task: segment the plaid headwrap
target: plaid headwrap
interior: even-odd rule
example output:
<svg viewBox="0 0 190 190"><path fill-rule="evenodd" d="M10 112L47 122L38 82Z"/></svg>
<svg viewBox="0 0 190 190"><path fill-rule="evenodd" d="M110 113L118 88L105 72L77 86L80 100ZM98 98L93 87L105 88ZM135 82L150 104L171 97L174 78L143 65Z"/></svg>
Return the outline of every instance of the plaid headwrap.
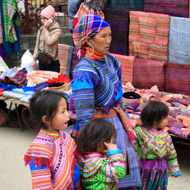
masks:
<svg viewBox="0 0 190 190"><path fill-rule="evenodd" d="M84 57L86 50L85 44L86 40L86 37L91 37L98 33L99 32L104 28L110 26L107 22L95 14L85 14L80 20L75 27L73 33L74 44L75 44L77 48L79 48L78 54L77 54L79 58L80 58Z"/></svg>

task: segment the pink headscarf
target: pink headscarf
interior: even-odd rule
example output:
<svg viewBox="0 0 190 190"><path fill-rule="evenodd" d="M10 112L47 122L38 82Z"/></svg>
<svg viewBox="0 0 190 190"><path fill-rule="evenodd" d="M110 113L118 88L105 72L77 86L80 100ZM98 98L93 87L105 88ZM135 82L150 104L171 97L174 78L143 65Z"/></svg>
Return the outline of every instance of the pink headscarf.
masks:
<svg viewBox="0 0 190 190"><path fill-rule="evenodd" d="M50 5L48 6L44 9L42 10L40 15L43 16L48 19L54 19L55 15L55 10L53 6Z"/></svg>

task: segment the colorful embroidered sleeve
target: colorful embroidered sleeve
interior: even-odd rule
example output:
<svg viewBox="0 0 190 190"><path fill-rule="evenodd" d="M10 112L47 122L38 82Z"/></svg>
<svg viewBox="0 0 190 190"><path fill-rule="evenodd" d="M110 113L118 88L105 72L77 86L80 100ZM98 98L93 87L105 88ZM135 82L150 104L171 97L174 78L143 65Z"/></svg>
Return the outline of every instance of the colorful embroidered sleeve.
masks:
<svg viewBox="0 0 190 190"><path fill-rule="evenodd" d="M181 173L178 162L177 158L177 154L175 149L170 135L168 133L167 139L168 137L169 143L169 148L168 153L166 157L166 159L168 163L169 172L171 176L177 176L181 175Z"/></svg>
<svg viewBox="0 0 190 190"><path fill-rule="evenodd" d="M52 188L51 179L51 171L49 167L47 167L44 165L40 167L38 167L34 164L34 160L32 157L31 165L30 165L32 181L32 185L33 189L37 190L38 189L42 189L46 190L44 189L50 190L54 188Z"/></svg>
<svg viewBox="0 0 190 190"><path fill-rule="evenodd" d="M83 174L83 184L84 188L91 189L97 189L95 190L102 189L118 189L118 184L119 180L125 176L126 161L123 155L121 154L115 154L110 156L106 159L100 159L90 162L90 164L85 166L85 168L87 168ZM106 184L106 188L105 186Z"/></svg>
<svg viewBox="0 0 190 190"><path fill-rule="evenodd" d="M92 118L94 114L94 107L95 109L94 102L94 83L95 79L97 76L91 72L80 70L76 73L76 75L72 82L72 88L75 111L77 116L77 119L79 126L80 129L89 122Z"/></svg>

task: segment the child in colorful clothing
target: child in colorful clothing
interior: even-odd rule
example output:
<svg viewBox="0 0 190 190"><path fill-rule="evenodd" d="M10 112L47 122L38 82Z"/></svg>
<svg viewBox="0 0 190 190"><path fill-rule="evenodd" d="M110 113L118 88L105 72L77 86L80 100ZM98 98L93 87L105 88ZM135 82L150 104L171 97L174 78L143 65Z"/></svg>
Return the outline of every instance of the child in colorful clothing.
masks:
<svg viewBox="0 0 190 190"><path fill-rule="evenodd" d="M141 119L142 125L135 128L134 132L136 136L135 142L135 146L139 157L139 165L141 170L142 182L142 187L131 188L129 189L148 190L163 190L167 189L168 175L176 177L182 175L178 164L176 151L172 142L171 136L166 132L165 128L168 121L168 117L169 109L164 103L156 101L152 101L142 110L141 115Z"/></svg>
<svg viewBox="0 0 190 190"><path fill-rule="evenodd" d="M119 183L118 185L119 180L125 176L126 161L124 156L114 143L116 136L116 132L115 128L109 121L102 119L96 119L87 124L82 130L79 137L78 144L78 149L82 156L79 166L81 171L81 175L82 185L85 189L91 190L118 189Z"/></svg>
<svg viewBox="0 0 190 190"><path fill-rule="evenodd" d="M47 190L58 189L62 190L64 189L69 190L73 190L79 180L80 176L80 171L75 159L75 156L77 151L77 147L74 140L66 133L62 131L68 127L68 121L71 119L67 110L67 102L63 94L57 92L49 91L38 91L33 96L30 101L30 109L25 112L26 117L31 118L33 123L36 123L36 127L41 128L38 134L31 144L29 148L24 157L25 163L30 165L32 179L32 183L33 189L49 189Z"/></svg>

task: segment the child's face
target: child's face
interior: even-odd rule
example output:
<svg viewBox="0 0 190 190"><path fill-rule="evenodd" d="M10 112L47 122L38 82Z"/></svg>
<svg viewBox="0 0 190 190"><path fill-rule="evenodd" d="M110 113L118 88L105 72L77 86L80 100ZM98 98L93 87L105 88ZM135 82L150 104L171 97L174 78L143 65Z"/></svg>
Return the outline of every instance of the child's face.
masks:
<svg viewBox="0 0 190 190"><path fill-rule="evenodd" d="M64 130L66 129L68 125L68 121L70 120L70 116L67 110L67 106L66 102L64 98L62 98L59 103L57 111L51 123L51 129L58 130Z"/></svg>
<svg viewBox="0 0 190 190"><path fill-rule="evenodd" d="M165 129L165 128L167 125L168 121L168 117L164 117L166 118L163 118L157 127L157 129Z"/></svg>

